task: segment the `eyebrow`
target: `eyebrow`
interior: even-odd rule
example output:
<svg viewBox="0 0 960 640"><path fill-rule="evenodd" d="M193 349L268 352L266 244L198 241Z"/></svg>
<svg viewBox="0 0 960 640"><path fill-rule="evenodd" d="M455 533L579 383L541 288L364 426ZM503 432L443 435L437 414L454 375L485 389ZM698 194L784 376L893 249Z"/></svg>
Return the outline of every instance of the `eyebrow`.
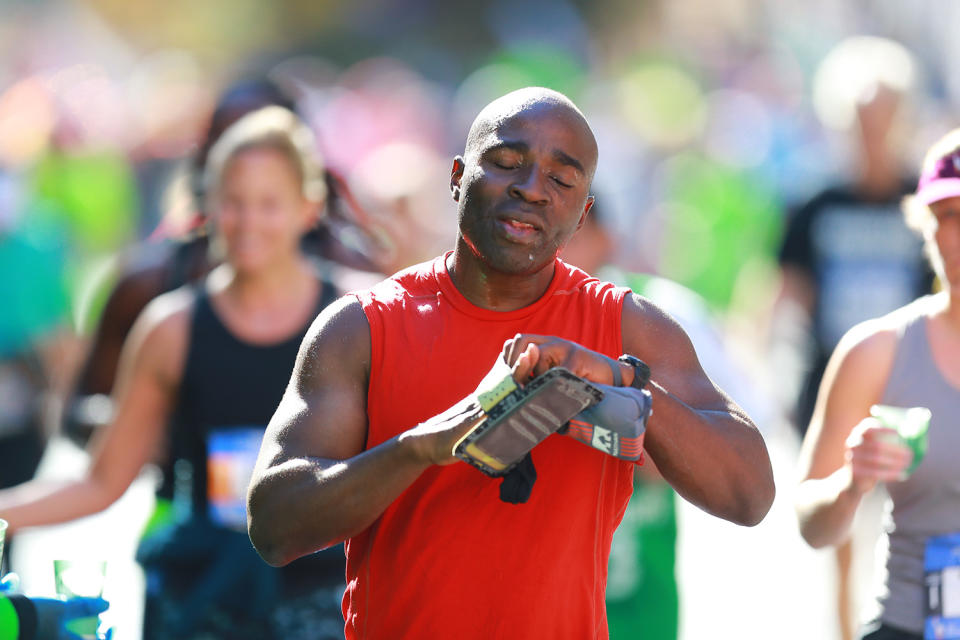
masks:
<svg viewBox="0 0 960 640"><path fill-rule="evenodd" d="M572 167L582 175L586 176L586 171L580 161L559 149L554 149L551 155L554 160L564 165ZM521 141L501 140L487 148L486 151L494 151L500 149L507 149L522 153L529 151L529 145Z"/></svg>
<svg viewBox="0 0 960 640"><path fill-rule="evenodd" d="M552 154L555 160L556 160L562 164L573 167L576 170L582 175L586 175L583 165L575 158L558 149L555 149Z"/></svg>

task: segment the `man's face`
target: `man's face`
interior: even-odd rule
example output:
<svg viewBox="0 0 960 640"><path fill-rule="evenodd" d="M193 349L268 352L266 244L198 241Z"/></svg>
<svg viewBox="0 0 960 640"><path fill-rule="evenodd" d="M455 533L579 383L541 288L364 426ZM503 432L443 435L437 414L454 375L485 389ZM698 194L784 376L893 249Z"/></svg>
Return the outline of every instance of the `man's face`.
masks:
<svg viewBox="0 0 960 640"><path fill-rule="evenodd" d="M560 106L548 104L538 104L527 108L505 120L475 141L466 151L465 158L455 160L451 182L454 197L458 202L460 235L472 253L490 268L503 273L519 274L536 272L551 264L559 251L580 225L593 200L589 195L590 182L596 163L595 143L585 125L574 113Z"/></svg>

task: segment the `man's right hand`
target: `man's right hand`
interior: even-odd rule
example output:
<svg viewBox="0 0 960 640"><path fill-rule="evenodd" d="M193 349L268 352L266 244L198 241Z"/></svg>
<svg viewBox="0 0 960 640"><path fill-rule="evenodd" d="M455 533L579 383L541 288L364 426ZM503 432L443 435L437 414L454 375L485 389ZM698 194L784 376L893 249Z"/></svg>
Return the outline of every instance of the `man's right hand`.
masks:
<svg viewBox="0 0 960 640"><path fill-rule="evenodd" d="M459 460L453 455L453 449L457 442L477 424L486 417L475 392L441 413L428 419L400 436L399 441L409 447L418 460L428 464L447 465ZM524 345L523 351L519 351L517 343L519 336L506 341L498 358L507 363L513 361L510 370L516 383L520 385L529 377L536 363L538 352L537 345L532 343Z"/></svg>
<svg viewBox="0 0 960 640"><path fill-rule="evenodd" d="M899 481L912 460L912 452L910 448L902 444L896 430L886 427L874 417L867 417L855 426L846 442L845 463L850 475L849 484L851 490L860 495L868 493L880 482Z"/></svg>
<svg viewBox="0 0 960 640"><path fill-rule="evenodd" d="M453 454L454 446L470 429L486 417L475 396L470 395L445 411L408 430L399 437L399 443L409 446L410 450L417 460L428 464L447 465L457 461Z"/></svg>

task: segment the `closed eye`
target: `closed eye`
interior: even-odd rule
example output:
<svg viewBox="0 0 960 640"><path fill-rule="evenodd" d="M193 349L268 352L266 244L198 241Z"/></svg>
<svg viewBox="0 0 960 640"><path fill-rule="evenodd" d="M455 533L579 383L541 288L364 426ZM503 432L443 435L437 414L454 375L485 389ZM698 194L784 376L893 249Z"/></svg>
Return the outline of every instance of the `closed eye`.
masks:
<svg viewBox="0 0 960 640"><path fill-rule="evenodd" d="M560 186L567 189L572 188L573 185L566 182L560 179L559 177L555 176L551 176L551 179Z"/></svg>

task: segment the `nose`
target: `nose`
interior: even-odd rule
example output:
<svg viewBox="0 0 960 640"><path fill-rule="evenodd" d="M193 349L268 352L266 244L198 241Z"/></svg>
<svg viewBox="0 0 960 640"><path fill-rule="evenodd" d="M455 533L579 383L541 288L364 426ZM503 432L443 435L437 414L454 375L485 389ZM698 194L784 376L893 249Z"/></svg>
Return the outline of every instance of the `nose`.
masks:
<svg viewBox="0 0 960 640"><path fill-rule="evenodd" d="M515 174L515 179L510 185L508 191L511 196L533 204L544 204L547 200L548 194L544 177L537 164L530 164Z"/></svg>

